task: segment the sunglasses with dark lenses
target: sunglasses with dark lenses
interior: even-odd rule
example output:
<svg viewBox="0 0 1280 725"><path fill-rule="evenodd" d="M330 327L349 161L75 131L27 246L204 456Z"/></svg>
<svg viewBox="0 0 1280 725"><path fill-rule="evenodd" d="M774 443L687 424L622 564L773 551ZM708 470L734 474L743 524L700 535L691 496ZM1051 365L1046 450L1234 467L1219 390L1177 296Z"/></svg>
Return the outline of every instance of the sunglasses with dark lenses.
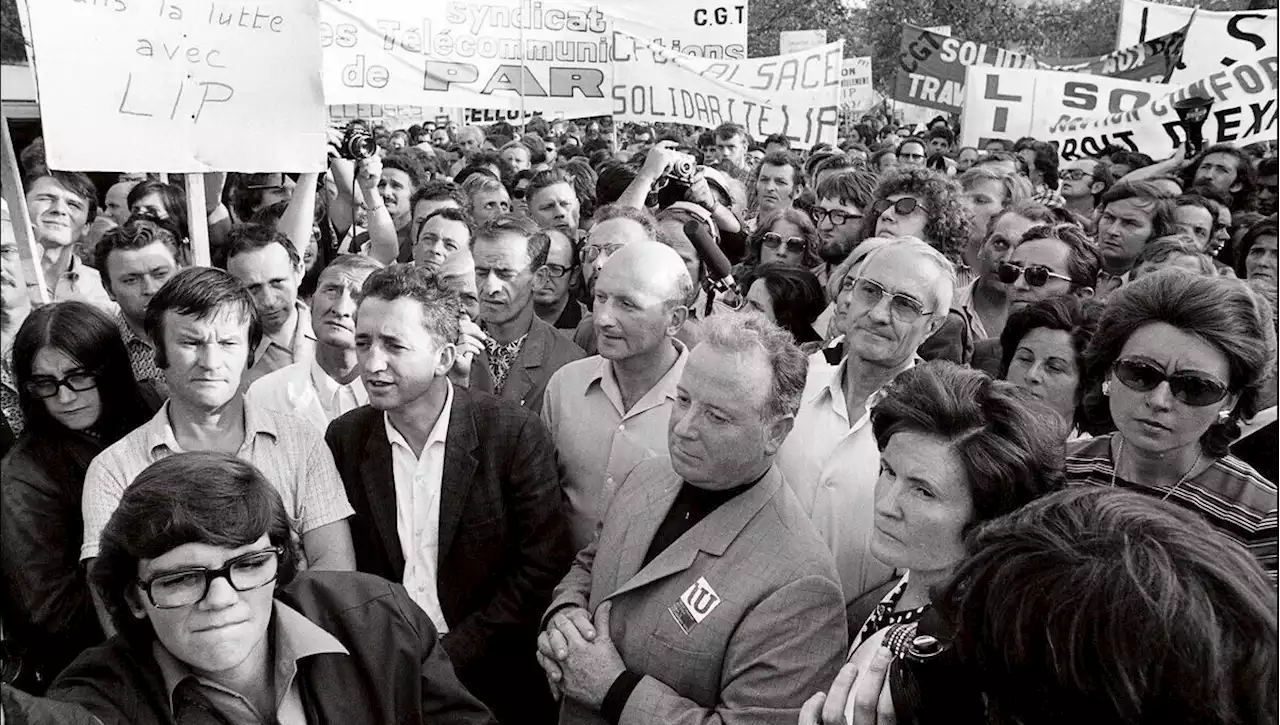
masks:
<svg viewBox="0 0 1280 725"><path fill-rule="evenodd" d="M1138 359L1124 358L1117 361L1113 367L1113 374L1127 387L1138 392L1149 392L1167 380L1170 391L1175 398L1190 406L1201 407L1215 404L1223 400L1228 394L1227 386L1207 374L1193 371L1181 371L1168 376L1164 370L1151 363Z"/></svg>
<svg viewBox="0 0 1280 725"><path fill-rule="evenodd" d="M516 200L523 200L526 196L526 187L518 187L510 190L510 195L511 199Z"/></svg>
<svg viewBox="0 0 1280 725"><path fill-rule="evenodd" d="M857 220L862 218L861 214L853 213L840 210L829 210L822 207L814 207L810 210L810 214L815 224L821 224L825 220L829 218L833 226L841 226L849 220Z"/></svg>
<svg viewBox="0 0 1280 725"><path fill-rule="evenodd" d="M1070 282L1071 278L1052 271L1044 265L1031 265L1024 268L1010 263L1001 263L997 268L997 276L1000 281L1007 284L1014 284L1020 276L1024 278L1028 285L1035 287L1043 287L1050 278L1058 279Z"/></svg>
<svg viewBox="0 0 1280 725"><path fill-rule="evenodd" d="M95 388L97 384L96 373L91 371L75 371L61 379L45 376L35 377L23 385L29 394L38 399L47 399L56 396L60 387L64 386L74 392L83 392Z"/></svg>
<svg viewBox="0 0 1280 725"><path fill-rule="evenodd" d="M1070 169L1072 170L1061 171L1059 175L1060 178L1071 181L1078 181L1086 177L1092 178L1093 175L1086 172L1081 169Z"/></svg>
<svg viewBox="0 0 1280 725"><path fill-rule="evenodd" d="M891 207L898 216L907 216L923 206L913 197L904 197L896 201L882 200L876 203L873 208L876 217L878 217Z"/></svg>
<svg viewBox="0 0 1280 725"><path fill-rule="evenodd" d="M787 251L793 254L803 254L807 247L805 240L799 237L792 237L784 239L781 235L773 232L768 232L763 235L762 240L762 245L776 251L785 243Z"/></svg>

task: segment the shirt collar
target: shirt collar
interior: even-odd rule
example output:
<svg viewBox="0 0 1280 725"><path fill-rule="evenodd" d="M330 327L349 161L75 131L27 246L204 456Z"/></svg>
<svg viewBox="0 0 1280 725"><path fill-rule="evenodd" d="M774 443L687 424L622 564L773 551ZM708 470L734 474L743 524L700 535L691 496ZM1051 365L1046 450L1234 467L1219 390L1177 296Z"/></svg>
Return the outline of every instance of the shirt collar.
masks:
<svg viewBox="0 0 1280 725"><path fill-rule="evenodd" d="M641 399L646 399L653 395L660 395L662 399L674 399L677 395L677 387L689 354L689 349L685 343L673 337L668 340L676 349L678 353L677 359L669 369ZM587 380L587 391L597 385L603 388L608 380L611 387L617 390L617 383L613 371L613 362L600 356L600 361L591 377ZM641 404L637 403L634 408L639 409ZM631 411L623 411L624 414Z"/></svg>
<svg viewBox="0 0 1280 725"><path fill-rule="evenodd" d="M331 401L340 390L345 388L351 392L358 404L362 406L368 402L367 391L361 383L359 375L347 384L341 384L326 373L320 365L316 357L310 359L309 368L310 379L321 400L325 402Z"/></svg>
<svg viewBox="0 0 1280 725"><path fill-rule="evenodd" d="M438 417L430 432L423 450L424 454L428 451L433 443L445 444L447 439L448 423L454 398L453 387L451 383L447 387L446 399ZM389 441L394 449L397 444L412 452L412 448L398 430L392 424L387 413L384 413L384 424Z"/></svg>
<svg viewBox="0 0 1280 725"><path fill-rule="evenodd" d="M145 432L147 449L153 456L157 448L166 447L172 452L182 451L177 442L169 415L170 400L165 400L156 414L146 425ZM244 396L243 404L245 427L245 444L251 441L259 434L267 435L273 438L278 438L278 430L272 417L266 414L248 398Z"/></svg>
<svg viewBox="0 0 1280 725"><path fill-rule="evenodd" d="M842 408L844 399L843 380L848 360L847 354L839 364L833 367L826 384L811 392L805 402L812 403L819 401L825 396L829 395L833 401L841 401L837 409ZM867 400L867 410L871 409L882 400L887 393L887 384L875 392ZM899 373L904 372L925 361L917 354L913 354L904 368Z"/></svg>
<svg viewBox="0 0 1280 725"><path fill-rule="evenodd" d="M121 333L124 343L128 346L135 342L143 344L149 348L153 347L150 341L136 334L126 318L124 316L123 311L118 311L116 317L117 325Z"/></svg>
<svg viewBox="0 0 1280 725"><path fill-rule="evenodd" d="M274 653L273 669L278 672L285 668L296 673L296 663L307 657L323 654L333 654L350 655L349 650L334 636L292 608L278 600L273 600L273 612L270 630L274 645L269 651ZM195 673L190 666L175 657L157 639L152 646L152 652L158 665L172 714L176 714L174 695L178 686L189 679L208 682Z"/></svg>
<svg viewBox="0 0 1280 725"><path fill-rule="evenodd" d="M287 324L275 336L264 334L258 348L258 358L266 350L269 345L274 344L296 353L300 347L299 343L304 339L313 342L317 339L310 324L310 309L306 304L300 301L295 301L294 323L291 330Z"/></svg>

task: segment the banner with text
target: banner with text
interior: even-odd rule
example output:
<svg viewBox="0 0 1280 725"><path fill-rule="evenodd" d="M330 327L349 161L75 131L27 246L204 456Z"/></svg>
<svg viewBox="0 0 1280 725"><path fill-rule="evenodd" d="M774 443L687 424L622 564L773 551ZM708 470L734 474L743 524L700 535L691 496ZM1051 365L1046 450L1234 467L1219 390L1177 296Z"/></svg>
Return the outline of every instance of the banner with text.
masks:
<svg viewBox="0 0 1280 725"><path fill-rule="evenodd" d="M1227 143L1242 145L1276 138L1278 73L1280 65L1274 52L1247 58L1188 84L1157 84L1055 71L970 67L961 126L963 145L981 146L990 138L1012 139L1027 136L1058 143L1061 156L1068 159L1095 154L1111 143L1161 159L1170 156L1186 139L1172 104L1191 95L1215 100L1202 132L1206 144Z"/></svg>
<svg viewBox="0 0 1280 725"><path fill-rule="evenodd" d="M1172 32L1191 23L1186 44L1197 51L1184 56L1170 80L1176 83L1192 81L1233 65L1237 60L1268 50L1274 55L1277 50L1277 10L1246 10L1230 12L1214 12L1139 0L1123 0L1117 40L1117 47L1125 47Z"/></svg>
<svg viewBox="0 0 1280 725"><path fill-rule="evenodd" d="M261 5L205 0L201 2L110 0L87 3L74 0L29 1L30 33L48 163L51 168L96 171L135 169L166 172L322 170L326 156L325 110L319 74L318 13L314 1L284 0Z"/></svg>
<svg viewBox="0 0 1280 725"><path fill-rule="evenodd" d="M819 142L836 143L838 130L844 43L840 41L795 54L738 60L712 60L688 56L666 55L667 62L646 67L640 64L619 64L612 92L612 113L616 121L652 122L680 122L711 129L727 121L743 125L751 136L759 141L772 134L783 134L799 145L809 146Z"/></svg>
<svg viewBox="0 0 1280 725"><path fill-rule="evenodd" d="M578 116L606 115L611 105L608 95L615 68L634 62L652 63L652 52L637 58L637 51L651 42L666 49L712 58L742 58L746 56L747 1L739 0L731 5L715 0L456 0L429 2L410 0L321 0L321 44L324 50L324 88L329 103L414 103L469 108L514 109Z"/></svg>
<svg viewBox="0 0 1280 725"><path fill-rule="evenodd" d="M894 95L896 99L959 114L964 93L965 68L972 66L1057 70L1123 78L1133 80L1162 82L1167 78L1182 55L1186 37L1185 26L1167 34L1099 57L1070 59L1043 59L991 45L958 39L904 24L898 70L895 77Z"/></svg>
<svg viewBox="0 0 1280 725"><path fill-rule="evenodd" d="M872 77L872 57L853 57L844 59L844 63L841 73L841 104L845 109L860 110L868 108L875 103L873 92Z"/></svg>

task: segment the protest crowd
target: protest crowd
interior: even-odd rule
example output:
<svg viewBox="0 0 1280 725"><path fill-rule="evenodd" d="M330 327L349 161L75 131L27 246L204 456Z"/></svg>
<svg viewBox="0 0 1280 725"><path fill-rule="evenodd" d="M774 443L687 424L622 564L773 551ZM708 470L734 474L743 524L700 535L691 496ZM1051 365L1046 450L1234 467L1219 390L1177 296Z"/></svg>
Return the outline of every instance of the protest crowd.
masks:
<svg viewBox="0 0 1280 725"><path fill-rule="evenodd" d="M1154 157L1120 142L1066 155L1058 138L967 134L957 113L907 124L887 104L843 117L834 143L807 144L726 121L713 127L535 113L485 125L442 118L395 129L371 118L329 123L323 171L169 173L52 168L51 138L16 149L25 210L5 204L0 269L0 620L3 626L3 713L15 723L373 725L400 723L603 724L1262 724L1280 719L1277 518L1277 142L1264 142L1187 138Z"/></svg>

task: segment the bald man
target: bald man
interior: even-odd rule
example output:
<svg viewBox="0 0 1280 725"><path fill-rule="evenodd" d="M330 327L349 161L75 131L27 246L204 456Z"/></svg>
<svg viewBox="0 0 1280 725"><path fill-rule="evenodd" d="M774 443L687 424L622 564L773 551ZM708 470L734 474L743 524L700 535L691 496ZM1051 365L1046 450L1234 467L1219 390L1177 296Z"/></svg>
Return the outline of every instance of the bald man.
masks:
<svg viewBox="0 0 1280 725"><path fill-rule="evenodd" d="M675 337L689 314L684 302L691 296L693 283L681 257L668 246L652 241L636 241L616 250L596 277L593 321L599 354L567 364L553 375L547 385L541 415L550 430L557 449L561 478L570 506L569 512L575 547L580 550L590 542L612 495L634 465L650 455L666 455L668 419L689 350Z"/></svg>

